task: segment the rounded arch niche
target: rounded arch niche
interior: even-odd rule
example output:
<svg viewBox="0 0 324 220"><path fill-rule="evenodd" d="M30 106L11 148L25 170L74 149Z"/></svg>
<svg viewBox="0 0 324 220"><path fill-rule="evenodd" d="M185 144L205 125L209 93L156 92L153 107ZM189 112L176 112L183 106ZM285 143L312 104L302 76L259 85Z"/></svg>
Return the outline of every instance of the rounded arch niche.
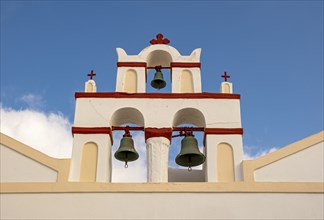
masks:
<svg viewBox="0 0 324 220"><path fill-rule="evenodd" d="M144 126L144 118L142 113L138 110L134 108L132 108L126 107L128 108L123 108L116 110L113 114L111 118L111 126L118 126L124 124L135 124L139 126Z"/></svg>
<svg viewBox="0 0 324 220"><path fill-rule="evenodd" d="M192 124L198 127L205 127L206 125L205 118L202 112L196 109L192 108L186 108L178 111L174 116L173 123L173 127L175 127L182 124Z"/></svg>
<svg viewBox="0 0 324 220"><path fill-rule="evenodd" d="M169 67L171 62L172 62L172 57L170 53L166 51L160 50L156 50L151 52L150 52L147 57L147 65L150 67L158 66L160 65L163 67Z"/></svg>

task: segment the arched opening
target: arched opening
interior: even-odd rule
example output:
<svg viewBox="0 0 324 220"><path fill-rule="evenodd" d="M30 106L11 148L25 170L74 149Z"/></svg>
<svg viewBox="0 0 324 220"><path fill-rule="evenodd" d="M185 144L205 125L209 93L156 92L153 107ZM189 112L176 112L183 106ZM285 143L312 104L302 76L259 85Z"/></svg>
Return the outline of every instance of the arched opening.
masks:
<svg viewBox="0 0 324 220"><path fill-rule="evenodd" d="M217 154L216 158L217 168L217 178L218 182L233 182L235 181L234 168L234 162L233 151L232 146L226 143L219 143L217 147Z"/></svg>
<svg viewBox="0 0 324 220"><path fill-rule="evenodd" d="M183 93L192 93L194 92L193 79L192 72L188 70L184 70L181 72L180 79L180 92Z"/></svg>
<svg viewBox="0 0 324 220"><path fill-rule="evenodd" d="M169 182L202 182L205 180L205 176L202 165L197 166L192 168L193 169L189 173L188 168L179 166L175 161L176 156L178 155L181 150L181 142L184 137L177 137L172 139L172 142L170 147L169 162ZM205 122L205 118L202 112L196 109L192 108L184 108L175 113L173 120L173 127L178 127L178 128L182 127L193 128L204 128L206 123ZM204 152L204 147L203 143L204 133L201 131L194 131L193 133L195 138L197 139L199 152ZM179 134L179 132L173 132L173 136Z"/></svg>
<svg viewBox="0 0 324 220"><path fill-rule="evenodd" d="M169 168L168 172L169 182L204 182L205 180L205 175L203 169L203 164L196 166L192 167L191 171L188 170L188 167L181 166L176 163L176 158L181 151L186 149L182 149L182 141L183 141L185 137L183 136L179 136L181 137L176 137L172 138L169 155L169 162L168 164ZM198 147L197 151L198 150L202 153L204 152L204 148L203 141L204 133L200 131L194 131L193 133L194 137L197 141ZM190 130L189 128L198 128L193 124L179 124L176 128L181 128L185 127L189 129ZM179 131L175 131L174 130L173 135L179 135L180 133ZM195 149L192 148L192 150L195 150Z"/></svg>
<svg viewBox="0 0 324 220"><path fill-rule="evenodd" d="M161 50L155 50L153 51L152 51L148 54L146 59L148 68L152 68L154 69L150 69L147 73L147 86L146 91L149 92L170 92L171 90L171 85L170 70L167 68L170 68L172 60L173 60L171 55L169 52ZM154 78L156 70L153 67L160 66L162 67L161 71L163 75L164 80L166 83L166 87L159 90L156 89L151 86L151 82Z"/></svg>
<svg viewBox="0 0 324 220"><path fill-rule="evenodd" d="M137 74L135 70L131 69L130 69L126 71L123 83L124 85L124 92L132 93L136 93L137 91Z"/></svg>
<svg viewBox="0 0 324 220"><path fill-rule="evenodd" d="M80 181L83 182L95 182L96 180L97 169L98 153L98 145L92 142L88 142L83 146L81 162L80 177Z"/></svg>
<svg viewBox="0 0 324 220"><path fill-rule="evenodd" d="M119 149L121 141L125 132L121 130L117 130L113 132L113 136L114 142L112 148L112 182L147 182L147 158L146 145L143 131L130 131L134 143L134 147L140 157L136 160L128 163L128 167L125 169L125 162L118 160L114 157L115 152ZM129 126L134 127L138 127L138 124L133 124L128 123L124 124L115 125L118 126L124 127Z"/></svg>
<svg viewBox="0 0 324 220"><path fill-rule="evenodd" d="M157 50L150 52L147 57L147 65L148 67L152 67L161 65L163 67L170 67L170 63L172 62L172 57L169 52L161 50Z"/></svg>
<svg viewBox="0 0 324 220"><path fill-rule="evenodd" d="M154 93L158 93L162 92L166 93L171 92L171 81L170 70L166 69L162 69L161 71L163 75L163 78L166 83L166 85L164 88L160 89L153 88L151 85L151 83L154 78L156 71L155 69L149 69L147 72L147 79L146 88L146 92Z"/></svg>
<svg viewBox="0 0 324 220"><path fill-rule="evenodd" d="M121 130L114 130L113 133L113 140L114 140L112 148L112 182L147 182L147 164L146 147L144 135L144 131L135 131L131 130L130 133L134 142L134 146L136 150L139 155L138 159L129 163L127 168L125 168L125 163L116 159L114 155L120 146L120 142L124 135L125 131ZM128 126L133 127L144 127L144 118L142 113L138 110L134 108L126 107L128 108L122 108L115 111L111 118L111 126L115 126L124 127Z"/></svg>

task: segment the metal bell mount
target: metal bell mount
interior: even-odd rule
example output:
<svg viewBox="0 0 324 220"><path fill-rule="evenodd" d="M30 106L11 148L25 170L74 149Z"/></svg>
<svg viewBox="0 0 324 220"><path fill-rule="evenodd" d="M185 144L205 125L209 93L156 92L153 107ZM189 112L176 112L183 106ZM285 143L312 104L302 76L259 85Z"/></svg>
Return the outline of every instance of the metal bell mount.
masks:
<svg viewBox="0 0 324 220"><path fill-rule="evenodd" d="M125 133L122 139L121 139L119 148L118 149L115 153L114 155L117 160L124 161L125 163L125 168L129 167L128 166L128 162L134 161L138 159L139 156L135 148L134 147L134 142L128 128L126 126Z"/></svg>
<svg viewBox="0 0 324 220"><path fill-rule="evenodd" d="M154 78L151 82L151 85L153 88L160 89L164 88L166 85L166 83L163 77L163 75L161 71L162 66L156 66L155 68L156 72L154 76Z"/></svg>

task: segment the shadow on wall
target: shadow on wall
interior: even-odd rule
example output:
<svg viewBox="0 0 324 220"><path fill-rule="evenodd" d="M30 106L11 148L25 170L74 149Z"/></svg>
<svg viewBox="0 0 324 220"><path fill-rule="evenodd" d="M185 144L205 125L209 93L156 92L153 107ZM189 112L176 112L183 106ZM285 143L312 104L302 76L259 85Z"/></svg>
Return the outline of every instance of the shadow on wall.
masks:
<svg viewBox="0 0 324 220"><path fill-rule="evenodd" d="M194 169L189 172L188 169L183 169L169 168L168 171L168 181L171 182L205 182L205 175L203 170L194 170Z"/></svg>

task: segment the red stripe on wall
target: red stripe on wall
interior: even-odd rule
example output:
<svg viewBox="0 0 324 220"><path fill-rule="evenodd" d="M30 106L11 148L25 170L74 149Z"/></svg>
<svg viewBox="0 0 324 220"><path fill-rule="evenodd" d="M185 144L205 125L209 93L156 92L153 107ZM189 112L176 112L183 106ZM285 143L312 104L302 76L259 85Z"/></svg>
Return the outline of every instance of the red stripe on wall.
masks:
<svg viewBox="0 0 324 220"><path fill-rule="evenodd" d="M148 65L144 62L117 62L117 67L145 67Z"/></svg>
<svg viewBox="0 0 324 220"><path fill-rule="evenodd" d="M93 93L77 92L75 94L75 98L147 98L168 99L240 99L240 94L215 93L137 93L115 92L97 92Z"/></svg>
<svg viewBox="0 0 324 220"><path fill-rule="evenodd" d="M198 67L196 68L201 68L201 63L197 62L190 63L180 62L171 62L171 67L174 68L176 67L181 68L193 68Z"/></svg>
<svg viewBox="0 0 324 220"><path fill-rule="evenodd" d="M72 127L72 132L73 136L75 134L109 134L111 141L112 145L113 144L112 131L110 127Z"/></svg>
<svg viewBox="0 0 324 220"><path fill-rule="evenodd" d="M228 134L228 135L232 134L236 134L243 135L243 128L205 128L205 135L212 134L224 134L224 135Z"/></svg>

